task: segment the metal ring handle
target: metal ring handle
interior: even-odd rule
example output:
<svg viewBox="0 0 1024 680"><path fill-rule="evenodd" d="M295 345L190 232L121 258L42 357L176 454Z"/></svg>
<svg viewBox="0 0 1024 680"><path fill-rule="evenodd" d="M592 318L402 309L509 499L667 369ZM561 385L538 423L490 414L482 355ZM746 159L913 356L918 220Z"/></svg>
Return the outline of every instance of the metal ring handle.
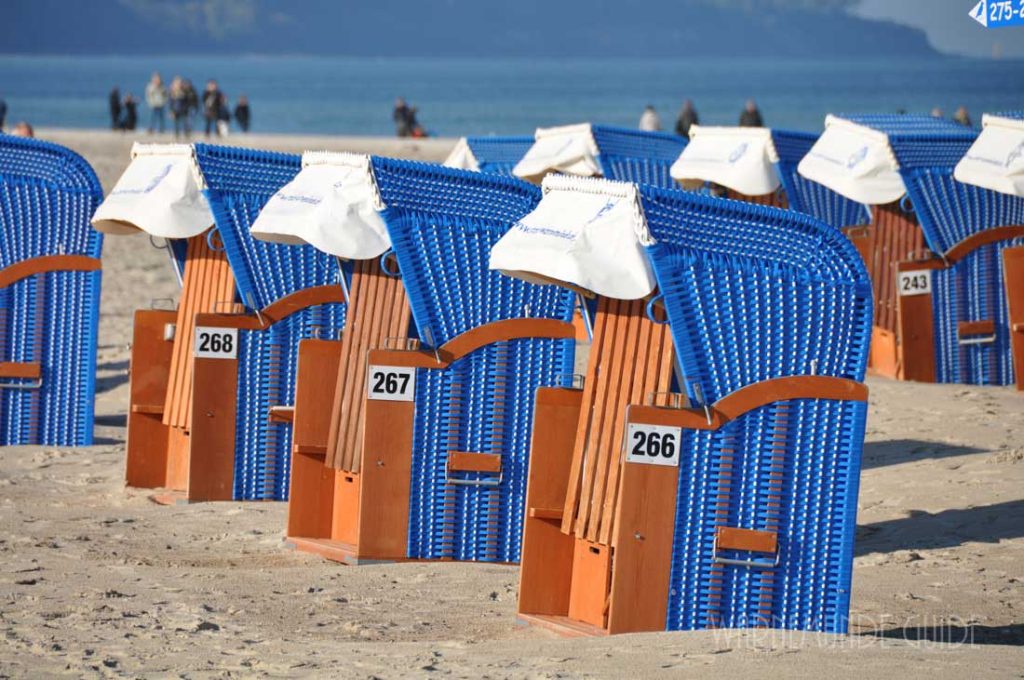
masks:
<svg viewBox="0 0 1024 680"><path fill-rule="evenodd" d="M206 237L206 241L207 245L211 251L216 252L223 252L225 248L223 241L223 239L219 237L218 229L215 227L208 231ZM216 233L220 239L221 244L219 248L215 246L212 241L212 238Z"/></svg>
<svg viewBox="0 0 1024 680"><path fill-rule="evenodd" d="M381 256L379 261L380 267L383 273L390 277L397 278L401 276L401 272L397 267L397 257L394 252L393 248L387 251ZM390 269L387 263L389 257L394 257L396 267L394 270Z"/></svg>
<svg viewBox="0 0 1024 680"><path fill-rule="evenodd" d="M645 311L646 315L651 322L660 325L664 325L668 323L667 317L663 322L654 317L654 305L664 298L663 294L659 293L651 298L647 303Z"/></svg>
<svg viewBox="0 0 1024 680"><path fill-rule="evenodd" d="M906 213L915 213L914 207L910 199L909 193L905 193L901 198L899 202L899 206L902 211Z"/></svg>
<svg viewBox="0 0 1024 680"><path fill-rule="evenodd" d="M452 478L450 471L446 466L445 473L445 483L456 486L496 487L501 485L503 478L503 472L499 472L497 478L492 478L476 480L457 478Z"/></svg>

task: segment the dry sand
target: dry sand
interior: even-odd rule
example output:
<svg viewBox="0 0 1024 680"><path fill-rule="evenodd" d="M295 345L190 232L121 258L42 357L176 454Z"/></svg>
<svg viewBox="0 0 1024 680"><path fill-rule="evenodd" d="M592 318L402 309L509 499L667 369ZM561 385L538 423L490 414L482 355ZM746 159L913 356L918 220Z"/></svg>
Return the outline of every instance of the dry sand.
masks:
<svg viewBox="0 0 1024 680"><path fill-rule="evenodd" d="M400 564L347 568L282 548L285 505L226 503L161 507L122 485L131 311L177 293L164 257L141 236L106 239L99 364L98 445L82 450L15 447L0 452L0 676L305 676L386 677L446 675L480 677L766 677L1024 677L1024 395L1009 389L903 384L873 378L859 515L850 636L838 636L759 631L710 631L568 640L514 623L517 577L514 567L466 564ZM434 159L444 157L452 140L401 143L396 140L251 136L230 141L289 151L316 148L360 150ZM77 149L96 167L108 191L126 162L130 139L107 132L41 131L41 135Z"/></svg>

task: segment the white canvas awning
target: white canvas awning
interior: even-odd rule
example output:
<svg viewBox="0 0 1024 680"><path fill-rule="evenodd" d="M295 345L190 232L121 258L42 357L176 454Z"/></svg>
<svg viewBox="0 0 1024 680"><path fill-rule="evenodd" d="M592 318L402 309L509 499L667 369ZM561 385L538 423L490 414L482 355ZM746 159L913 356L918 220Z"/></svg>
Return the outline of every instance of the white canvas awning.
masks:
<svg viewBox="0 0 1024 680"><path fill-rule="evenodd" d="M250 232L257 239L281 243L298 244L307 243L324 252L347 259L369 259L381 255L390 248L390 239L380 211L384 208L372 171L369 156L345 153L308 152L303 154L301 171L294 179L272 196L251 227Z"/></svg>
<svg viewBox="0 0 1024 680"><path fill-rule="evenodd" d="M954 175L956 180L1006 194L1024 197L1024 120L999 117L986 114L983 118L983 130L968 151L955 168Z"/></svg>
<svg viewBox="0 0 1024 680"><path fill-rule="evenodd" d="M552 172L589 177L601 175L601 167L597 158L599 151L589 123L576 125L546 128L540 128L536 131L534 144L513 169L513 175L534 183L540 183L544 176Z"/></svg>
<svg viewBox="0 0 1024 680"><path fill-rule="evenodd" d="M637 189L633 184L604 180L552 175L543 180L543 197L536 209L521 219L492 248L489 267L531 282L559 283L616 299L640 299L651 293L655 286L653 273L642 247L652 243L640 205Z"/></svg>
<svg viewBox="0 0 1024 680"><path fill-rule="evenodd" d="M899 166L885 133L830 115L826 119L826 128L824 132L798 166L798 171L803 177L819 183L856 202L871 205L880 205L898 200L907 192L899 172Z"/></svg>
<svg viewBox="0 0 1024 680"><path fill-rule="evenodd" d="M749 196L759 196L774 192L781 183L775 165L778 161L770 130L765 128L725 127L713 127L693 125L690 129L690 140L670 170L671 176L687 188L694 188L706 182L712 182Z"/></svg>
<svg viewBox="0 0 1024 680"><path fill-rule="evenodd" d="M93 228L111 234L130 234L142 231L161 238L187 238L200 234L214 225L214 219L203 192L205 183L195 161L192 147L188 145L170 144L135 144L132 149L131 161L113 189L97 209L92 219Z"/></svg>
<svg viewBox="0 0 1024 680"><path fill-rule="evenodd" d="M475 171L479 171L479 163L468 143L466 138L461 137L442 165L452 168Z"/></svg>

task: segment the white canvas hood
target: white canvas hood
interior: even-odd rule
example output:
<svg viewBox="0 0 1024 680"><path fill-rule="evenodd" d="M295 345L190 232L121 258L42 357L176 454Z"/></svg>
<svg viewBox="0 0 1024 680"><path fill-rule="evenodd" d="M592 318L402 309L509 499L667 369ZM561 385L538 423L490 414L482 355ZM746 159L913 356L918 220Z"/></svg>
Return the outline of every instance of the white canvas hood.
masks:
<svg viewBox="0 0 1024 680"><path fill-rule="evenodd" d="M899 166L885 133L830 115L826 119L826 128L824 132L798 166L799 175L819 183L854 201L869 205L881 205L898 200L907 192L899 172Z"/></svg>
<svg viewBox="0 0 1024 680"><path fill-rule="evenodd" d="M205 184L190 145L170 144L136 144L132 148L131 161L113 189L97 209L92 219L92 226L99 231L110 234L131 234L141 231L159 237L172 239L187 238L200 234L214 225L214 219L203 192Z"/></svg>
<svg viewBox="0 0 1024 680"><path fill-rule="evenodd" d="M552 175L543 180L543 197L536 209L517 222L492 248L489 267L509 275L533 282L565 284L611 298L631 300L644 298L654 290L656 280L642 247L653 243L642 211L636 186L630 183Z"/></svg>
<svg viewBox="0 0 1024 680"><path fill-rule="evenodd" d="M1024 120L999 117L986 114L983 118L983 130L968 151L955 168L954 174L955 180L1006 194L1024 197Z"/></svg>
<svg viewBox="0 0 1024 680"><path fill-rule="evenodd" d="M713 182L749 196L760 196L774 192L781 184L775 165L779 161L770 132L767 128L713 127L693 125L690 129L690 140L670 170L671 176L687 188L695 188L706 182Z"/></svg>
<svg viewBox="0 0 1024 680"><path fill-rule="evenodd" d="M479 163L468 143L467 138L461 137L442 165L446 167L465 170L475 171L479 171Z"/></svg>
<svg viewBox="0 0 1024 680"><path fill-rule="evenodd" d="M553 172L589 177L601 175L601 166L597 159L599 151L589 123L576 125L537 129L534 144L513 169L513 175L534 183L540 183L544 176Z"/></svg>
<svg viewBox="0 0 1024 680"><path fill-rule="evenodd" d="M250 232L256 239L289 244L309 244L326 253L347 259L369 259L381 255L390 248L390 239L380 211L384 209L368 156L347 153L305 152L302 158L302 169L296 177L272 196L250 228Z"/></svg>

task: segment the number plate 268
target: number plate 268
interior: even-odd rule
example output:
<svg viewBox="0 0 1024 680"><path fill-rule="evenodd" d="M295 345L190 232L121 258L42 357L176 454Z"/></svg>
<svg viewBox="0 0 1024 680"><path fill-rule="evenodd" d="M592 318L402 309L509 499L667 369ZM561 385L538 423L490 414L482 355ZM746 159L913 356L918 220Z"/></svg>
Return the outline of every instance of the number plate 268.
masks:
<svg viewBox="0 0 1024 680"><path fill-rule="evenodd" d="M679 463L681 436L681 428L677 427L636 424L630 423L628 427L626 447L626 462L677 467Z"/></svg>
<svg viewBox="0 0 1024 680"><path fill-rule="evenodd" d="M416 369L409 367L403 367L370 365L368 373L368 399L373 400L398 401L414 401Z"/></svg>

